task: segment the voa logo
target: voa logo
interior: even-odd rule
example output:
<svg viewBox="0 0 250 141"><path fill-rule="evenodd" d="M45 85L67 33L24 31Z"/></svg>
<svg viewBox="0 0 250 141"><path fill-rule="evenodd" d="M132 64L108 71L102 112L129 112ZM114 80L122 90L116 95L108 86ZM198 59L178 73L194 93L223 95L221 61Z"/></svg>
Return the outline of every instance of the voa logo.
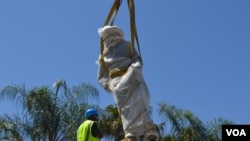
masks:
<svg viewBox="0 0 250 141"><path fill-rule="evenodd" d="M228 136L232 136L230 135L235 136L246 136L246 133L244 129L239 129L241 130L237 129L226 129L226 132Z"/></svg>

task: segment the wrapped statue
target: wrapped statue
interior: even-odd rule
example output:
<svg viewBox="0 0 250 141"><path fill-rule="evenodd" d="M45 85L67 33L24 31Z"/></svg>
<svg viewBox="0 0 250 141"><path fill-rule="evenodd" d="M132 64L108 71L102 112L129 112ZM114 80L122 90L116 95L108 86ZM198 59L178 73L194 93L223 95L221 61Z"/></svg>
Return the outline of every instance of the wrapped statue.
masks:
<svg viewBox="0 0 250 141"><path fill-rule="evenodd" d="M104 26L103 28L99 28L98 32L103 41L104 47L99 57L98 64L98 81L104 89L108 92L113 94L114 101L117 105L119 112L121 116L123 127L125 134L125 139L128 141L134 141L143 136L144 140L149 141L157 141L159 137L156 127L151 118L149 112L150 94L147 86L142 74L142 64L141 59L137 52L137 50L131 47L131 42L124 40L124 33L119 27L115 26Z"/></svg>

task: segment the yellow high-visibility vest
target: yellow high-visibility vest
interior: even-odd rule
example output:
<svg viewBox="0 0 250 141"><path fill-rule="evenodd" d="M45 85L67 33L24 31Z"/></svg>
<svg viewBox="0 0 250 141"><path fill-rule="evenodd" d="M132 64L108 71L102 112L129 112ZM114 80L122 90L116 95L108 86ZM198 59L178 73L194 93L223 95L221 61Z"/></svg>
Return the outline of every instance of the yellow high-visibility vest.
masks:
<svg viewBox="0 0 250 141"><path fill-rule="evenodd" d="M96 121L87 120L83 122L80 126L77 131L77 141L100 141L100 139L93 136L91 132L92 127L95 122Z"/></svg>

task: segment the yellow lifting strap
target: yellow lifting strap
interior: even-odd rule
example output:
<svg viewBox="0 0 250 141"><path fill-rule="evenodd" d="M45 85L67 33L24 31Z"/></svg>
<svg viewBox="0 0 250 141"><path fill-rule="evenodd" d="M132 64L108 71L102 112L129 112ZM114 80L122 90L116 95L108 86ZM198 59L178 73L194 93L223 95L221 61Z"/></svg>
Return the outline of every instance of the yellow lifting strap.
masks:
<svg viewBox="0 0 250 141"><path fill-rule="evenodd" d="M141 53L140 50L139 41L137 33L137 31L135 19L135 10L134 1L132 0L127 0L128 4L129 11L130 15L130 25L131 41L131 48L132 48L131 50L133 51L135 45L134 41L136 41L138 52L142 63Z"/></svg>
<svg viewBox="0 0 250 141"><path fill-rule="evenodd" d="M142 63L142 61L141 56L139 43L135 21L135 10L134 1L132 0L127 0L130 16L130 21L131 45L131 50L132 54L134 54L134 50L135 42L136 41L137 46L139 55ZM104 26L109 25L113 25L117 14L121 4L122 4L122 0L115 0L113 4L105 21ZM100 60L106 72L109 72L108 68L104 62L104 58L103 51L104 47L103 43L103 39L101 38L101 56Z"/></svg>

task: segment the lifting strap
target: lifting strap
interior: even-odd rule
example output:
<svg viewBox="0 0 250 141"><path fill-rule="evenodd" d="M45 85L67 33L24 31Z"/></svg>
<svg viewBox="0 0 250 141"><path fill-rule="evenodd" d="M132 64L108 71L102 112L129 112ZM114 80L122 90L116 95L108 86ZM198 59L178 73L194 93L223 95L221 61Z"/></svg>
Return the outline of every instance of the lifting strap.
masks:
<svg viewBox="0 0 250 141"><path fill-rule="evenodd" d="M131 47L132 49L130 50L135 51L133 50L135 46L134 40L135 42L136 40L136 43L138 51L141 61L142 63L142 59L140 50L139 41L137 33L135 18L135 10L134 1L132 0L127 0L128 4L129 11L130 15L130 30L131 36L130 34L131 42ZM133 52L132 53L133 55Z"/></svg>
<svg viewBox="0 0 250 141"><path fill-rule="evenodd" d="M135 41L136 41L138 52L142 63L142 61L140 49L138 37L137 32L135 18L135 10L134 1L132 0L127 0L130 16L130 30L131 36L130 34L131 42L131 53L134 54L135 45ZM117 14L121 4L122 4L122 0L115 0L113 4L105 21L104 26L109 25L113 25ZM105 70L105 71L109 73L109 70L104 61L103 48L104 50L103 40L101 37L101 46L100 44L101 50L100 62Z"/></svg>

